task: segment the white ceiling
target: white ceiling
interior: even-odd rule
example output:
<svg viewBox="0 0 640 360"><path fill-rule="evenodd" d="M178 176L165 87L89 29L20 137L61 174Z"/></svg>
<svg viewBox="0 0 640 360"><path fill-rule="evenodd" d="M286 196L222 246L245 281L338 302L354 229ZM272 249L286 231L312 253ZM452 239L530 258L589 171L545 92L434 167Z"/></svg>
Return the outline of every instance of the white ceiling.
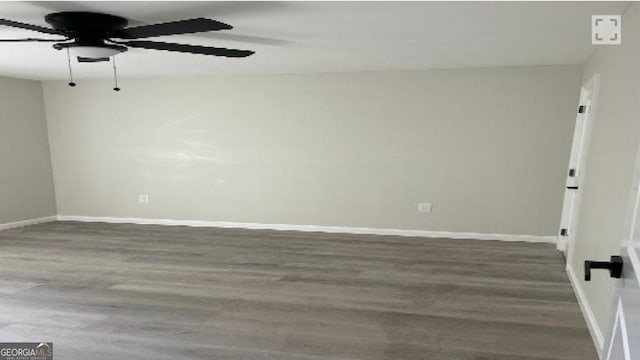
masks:
<svg viewBox="0 0 640 360"><path fill-rule="evenodd" d="M255 50L256 54L243 60L149 50L133 49L117 57L119 77L126 78L189 76L230 74L324 72L536 65L582 64L594 49L590 42L590 23L592 14L621 14L629 2L300 2L53 2L40 1L36 2L0 2L0 17L45 26L44 17L47 13L59 11L91 11L109 13L127 17L131 26L198 17L208 17L233 25L232 30L191 35L166 36L148 40L156 40ZM54 50L49 43L0 43L0 75L39 80L66 79L68 71L64 52ZM77 64L73 65L76 78L111 78L112 71L109 63ZM0 26L0 38L25 37L40 37L40 33Z"/></svg>

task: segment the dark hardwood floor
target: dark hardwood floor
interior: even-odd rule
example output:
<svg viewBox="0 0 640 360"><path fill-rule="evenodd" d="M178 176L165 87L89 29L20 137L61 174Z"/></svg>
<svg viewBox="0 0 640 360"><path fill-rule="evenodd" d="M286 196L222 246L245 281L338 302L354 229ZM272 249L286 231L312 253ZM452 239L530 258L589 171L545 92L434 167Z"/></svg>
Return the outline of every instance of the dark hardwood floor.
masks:
<svg viewBox="0 0 640 360"><path fill-rule="evenodd" d="M0 341L53 341L55 359L222 359L328 360L333 359L539 360L546 359L596 360L595 351L558 253L551 244L266 231L114 224L54 222L0 232Z"/></svg>

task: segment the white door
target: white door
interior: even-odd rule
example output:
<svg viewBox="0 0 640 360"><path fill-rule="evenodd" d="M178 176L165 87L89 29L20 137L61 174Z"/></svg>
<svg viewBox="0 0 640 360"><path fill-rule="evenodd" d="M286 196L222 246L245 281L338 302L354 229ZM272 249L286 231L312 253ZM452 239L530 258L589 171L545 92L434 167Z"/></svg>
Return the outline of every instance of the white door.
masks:
<svg viewBox="0 0 640 360"><path fill-rule="evenodd" d="M569 164L566 175L566 183L560 227L558 233L557 248L565 254L568 264L571 259L571 244L573 244L579 213L581 193L580 189L584 175L588 147L595 104L598 82L598 76L596 75L585 84L581 89L580 97L575 124L573 140Z"/></svg>
<svg viewBox="0 0 640 360"><path fill-rule="evenodd" d="M636 162L634 186L630 199L630 205L627 211L625 238L621 247L621 255L623 263L622 278L618 280L614 305L614 311L609 332L609 339L605 349L604 360L640 360L640 260L639 256L640 250L640 154L639 150Z"/></svg>

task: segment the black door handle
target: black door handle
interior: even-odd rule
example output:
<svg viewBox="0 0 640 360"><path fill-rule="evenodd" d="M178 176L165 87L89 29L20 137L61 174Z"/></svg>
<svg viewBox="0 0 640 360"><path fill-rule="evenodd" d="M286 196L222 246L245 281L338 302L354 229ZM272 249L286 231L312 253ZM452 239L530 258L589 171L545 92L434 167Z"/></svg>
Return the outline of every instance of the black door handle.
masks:
<svg viewBox="0 0 640 360"><path fill-rule="evenodd" d="M622 276L623 260L621 256L611 256L609 262L603 261L598 261L586 260L584 263L585 277L585 281L591 281L591 269L609 269L610 277L615 278L621 278Z"/></svg>
<svg viewBox="0 0 640 360"><path fill-rule="evenodd" d="M567 186L566 189L570 189L577 190L578 188L578 186Z"/></svg>

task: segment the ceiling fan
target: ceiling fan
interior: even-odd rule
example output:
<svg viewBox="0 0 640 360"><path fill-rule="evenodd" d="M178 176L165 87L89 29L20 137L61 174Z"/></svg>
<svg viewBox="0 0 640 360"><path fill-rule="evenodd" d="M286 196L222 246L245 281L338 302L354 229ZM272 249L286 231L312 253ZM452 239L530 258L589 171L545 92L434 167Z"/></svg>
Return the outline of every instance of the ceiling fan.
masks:
<svg viewBox="0 0 640 360"><path fill-rule="evenodd" d="M246 57L252 55L253 51L202 46L194 45L141 40L137 39L161 36L214 31L233 29L230 25L214 20L203 18L199 18L133 27L127 27L128 21L123 17L107 14L88 12L58 12L46 15L45 20L51 28L4 19L0 19L0 25L24 29L63 37L57 39L41 38L0 39L0 42L54 42L53 47L58 50L66 50L69 69L70 86L75 86L71 64L71 56L76 57L79 62L96 62L109 61L113 56L113 69L115 84L114 90L119 91L115 61L115 55L127 51L129 47L134 48L148 49L237 58Z"/></svg>
<svg viewBox="0 0 640 360"><path fill-rule="evenodd" d="M194 45L141 40L137 39L161 36L233 29L230 25L214 20L203 18L198 18L148 25L127 28L128 22L125 18L108 14L85 12L57 12L45 16L45 21L50 24L51 28L4 19L0 19L0 25L4 25L54 35L61 35L62 39L38 39L34 38L14 39L0 39L0 42L38 42L43 41L56 43L52 46L58 50L66 49L81 62L109 61L109 57L127 51L128 47L227 57L246 57L252 55L254 51L222 48Z"/></svg>

